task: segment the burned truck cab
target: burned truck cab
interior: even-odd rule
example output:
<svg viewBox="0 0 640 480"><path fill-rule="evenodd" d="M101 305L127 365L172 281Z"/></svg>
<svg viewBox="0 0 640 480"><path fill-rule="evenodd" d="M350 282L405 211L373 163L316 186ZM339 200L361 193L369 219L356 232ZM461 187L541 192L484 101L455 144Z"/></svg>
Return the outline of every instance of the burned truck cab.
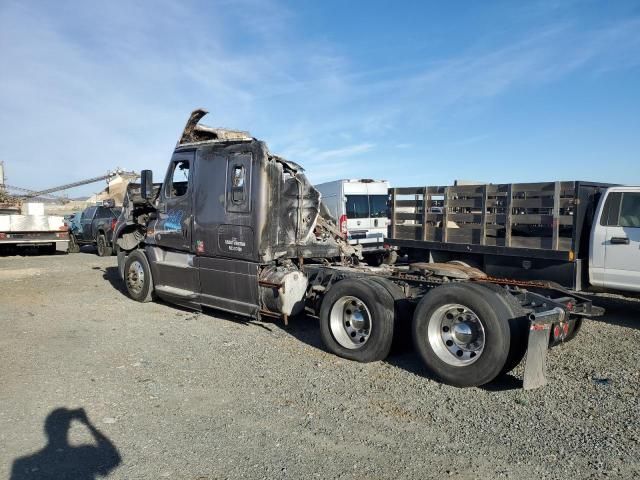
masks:
<svg viewBox="0 0 640 480"><path fill-rule="evenodd" d="M270 153L266 145L245 132L211 128L198 124L206 112L198 109L193 112L174 151L162 183L154 184L150 170L143 171L141 184L130 184L114 234L118 245L118 265L129 296L144 303L155 296L192 308L210 307L250 317L273 316L284 320L304 310L319 321L321 339L327 350L346 359L368 362L386 359L395 338L410 336L426 367L435 376L454 386L482 385L517 366L527 353L524 388L534 388L546 382L544 375L546 348L574 337L582 317L599 314L589 300L547 282L524 282L490 277L485 273L466 265L421 262L375 267L360 263L361 254L347 242L323 206L320 193L309 183L300 166Z"/></svg>
<svg viewBox="0 0 640 480"><path fill-rule="evenodd" d="M246 132L210 128L197 124L206 111L198 110L193 113L173 154L162 185L154 189L149 171L145 170L139 196L132 195L127 224L120 232L119 244L126 250L132 250L126 236L136 232L149 264L155 294L175 303L195 308L203 305L245 315L257 315L260 311L286 316L294 314L303 309L307 280L300 267L306 259L339 257L345 253L336 237L322 227L320 194L308 181L299 165L271 154L265 143L254 139ZM135 202L151 211L141 221L135 221ZM125 275L139 271L137 279L144 274L143 261L133 269L121 269Z"/></svg>

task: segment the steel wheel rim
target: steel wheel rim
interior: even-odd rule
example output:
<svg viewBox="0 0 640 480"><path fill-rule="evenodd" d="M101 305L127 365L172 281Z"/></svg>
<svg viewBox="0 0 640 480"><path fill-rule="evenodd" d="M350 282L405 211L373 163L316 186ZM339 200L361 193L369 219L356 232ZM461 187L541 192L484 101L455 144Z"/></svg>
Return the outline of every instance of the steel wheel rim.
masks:
<svg viewBox="0 0 640 480"><path fill-rule="evenodd" d="M428 339L432 349L439 359L452 366L467 366L477 361L482 355L486 341L485 329L481 319L474 311L464 305L456 304L445 304L434 311L429 319L428 330Z"/></svg>
<svg viewBox="0 0 640 480"><path fill-rule="evenodd" d="M99 237L98 240L97 245L99 253L101 253L101 255L104 251L104 241L103 237Z"/></svg>
<svg viewBox="0 0 640 480"><path fill-rule="evenodd" d="M343 347L352 350L362 349L370 337L372 329L372 317L368 308L364 302L358 298L353 296L344 296L337 300L333 305L330 312L330 330L335 340Z"/></svg>
<svg viewBox="0 0 640 480"><path fill-rule="evenodd" d="M130 265L127 271L127 286L130 292L135 294L139 294L142 290L144 286L145 277L144 270L142 264L138 260L134 260Z"/></svg>

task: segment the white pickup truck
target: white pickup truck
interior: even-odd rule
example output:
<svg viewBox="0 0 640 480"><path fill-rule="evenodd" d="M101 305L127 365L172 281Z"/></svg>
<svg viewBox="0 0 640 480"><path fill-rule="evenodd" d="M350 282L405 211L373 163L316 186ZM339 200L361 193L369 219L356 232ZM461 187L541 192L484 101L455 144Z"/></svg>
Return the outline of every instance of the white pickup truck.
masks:
<svg viewBox="0 0 640 480"><path fill-rule="evenodd" d="M640 186L625 186L623 187L612 187L607 190L598 206L596 218L591 232L589 258L589 283L596 289L612 289L631 292L640 292Z"/></svg>

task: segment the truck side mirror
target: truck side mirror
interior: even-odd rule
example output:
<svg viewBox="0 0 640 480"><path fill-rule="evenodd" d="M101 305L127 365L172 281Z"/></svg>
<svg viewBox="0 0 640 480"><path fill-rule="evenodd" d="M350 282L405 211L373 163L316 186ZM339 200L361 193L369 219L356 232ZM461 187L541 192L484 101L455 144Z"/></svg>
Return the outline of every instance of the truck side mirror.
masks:
<svg viewBox="0 0 640 480"><path fill-rule="evenodd" d="M141 170L141 195L143 199L148 200L152 199L153 193L153 176L151 170Z"/></svg>

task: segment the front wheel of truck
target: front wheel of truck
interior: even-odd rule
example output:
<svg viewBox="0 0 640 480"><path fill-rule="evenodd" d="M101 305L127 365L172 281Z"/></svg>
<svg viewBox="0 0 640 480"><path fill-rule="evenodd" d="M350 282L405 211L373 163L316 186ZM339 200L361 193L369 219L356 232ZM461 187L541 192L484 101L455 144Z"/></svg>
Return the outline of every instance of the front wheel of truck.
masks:
<svg viewBox="0 0 640 480"><path fill-rule="evenodd" d="M371 362L386 359L392 346L394 331L394 299L388 291L376 283L361 279L347 279L340 281L331 287L323 299L320 310L320 329L322 341L329 351L341 357L361 362Z"/></svg>
<svg viewBox="0 0 640 480"><path fill-rule="evenodd" d="M124 266L124 279L127 291L131 298L139 302L150 302L153 298L153 280L149 264L145 254L140 250L135 250L127 256Z"/></svg>
<svg viewBox="0 0 640 480"><path fill-rule="evenodd" d="M97 251L99 256L103 257L112 256L112 247L108 243L105 234L99 234L97 238Z"/></svg>
<svg viewBox="0 0 640 480"><path fill-rule="evenodd" d="M79 253L80 251L80 247L76 240L75 235L71 234L69 235L68 252L69 253Z"/></svg>
<svg viewBox="0 0 640 480"><path fill-rule="evenodd" d="M425 295L416 308L413 319L412 334L415 347L426 367L430 372L447 384L459 387L467 387L483 385L495 379L503 370L509 357L511 338L509 323L511 312L497 292L479 285L461 282L442 285L435 288Z"/></svg>

